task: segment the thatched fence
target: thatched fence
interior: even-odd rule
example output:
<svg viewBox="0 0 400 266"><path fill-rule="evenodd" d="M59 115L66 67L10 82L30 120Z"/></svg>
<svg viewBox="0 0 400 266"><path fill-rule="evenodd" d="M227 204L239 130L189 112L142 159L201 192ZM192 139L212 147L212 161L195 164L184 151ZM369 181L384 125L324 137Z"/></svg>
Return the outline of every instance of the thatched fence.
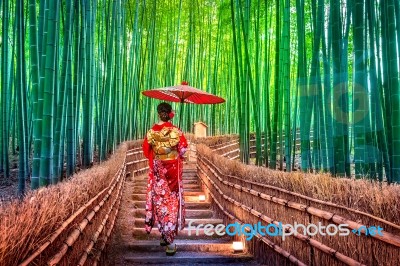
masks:
<svg viewBox="0 0 400 266"><path fill-rule="evenodd" d="M197 151L198 174L204 188L214 200L213 208L223 215L226 223L238 222L248 224L292 224L296 222L306 225L311 223L326 226L330 224L348 224L349 229L358 229L363 226L379 226L383 228L383 236L365 236L365 230L360 230L361 235L335 236L321 235L307 236L303 234L292 235L285 238L258 235L249 241L244 241L245 236L235 237L245 242L247 248L260 262L277 265L396 265L400 258L400 188L365 180L356 180L333 178L327 175L306 174L298 172L287 173L254 166L244 165L228 156L237 152L237 135L194 140L196 147L191 144L190 153ZM23 201L15 201L0 207L0 265L91 265L102 264L107 248L107 243L115 222L126 176L140 175L148 171L148 163L141 150L141 140L121 144L109 160L88 170L81 171L69 180L58 185L31 192Z"/></svg>
<svg viewBox="0 0 400 266"><path fill-rule="evenodd" d="M232 160L238 159L240 155L239 142L239 137L236 133L231 135L216 136L199 139L197 141L198 143L202 143L209 147L219 154L223 156ZM255 133L251 133L249 140L249 154L250 158L256 158L256 138ZM297 131L296 136L296 150L300 150L301 140L300 135L300 131ZM280 151L281 147L280 143L278 140L277 145L278 158L282 155ZM261 153L265 153L265 145L263 144L261 146ZM311 131L310 142L312 146L313 140L312 133ZM265 139L264 134L262 134L261 137L262 142L264 143ZM284 133L282 137L283 139L283 146L284 144ZM269 152L269 146L268 149Z"/></svg>
<svg viewBox="0 0 400 266"><path fill-rule="evenodd" d="M128 168L125 162L131 157L132 152L141 146L141 141L123 142L114 154L106 161L89 169L81 171L65 182L29 193L23 201L16 201L3 205L0 209L0 265L95 265L103 263L108 240L113 229L118 211L126 175L132 174L137 171L139 165L133 164Z"/></svg>
<svg viewBox="0 0 400 266"><path fill-rule="evenodd" d="M216 136L209 140L197 145L197 151L198 173L205 189L214 200L217 211L224 215L227 223L257 224L259 221L263 225L284 223L289 224L300 223L305 225L321 223L324 227L330 224L348 224L348 228L357 230L363 226L379 226L383 228L383 235L365 236L365 230L360 229L360 236L351 232L348 236L328 235L323 236L319 234L312 236L301 234L288 236L283 242L281 237L263 236L259 234L250 241L244 241L245 236L238 237L246 243L248 249L261 262L273 265L394 265L400 261L400 187L384 185L366 180L354 180L334 178L327 175L306 174L297 172L291 173L270 170L265 168L246 165L225 158L215 149L228 151L232 149L232 140L221 137L227 141L225 146Z"/></svg>

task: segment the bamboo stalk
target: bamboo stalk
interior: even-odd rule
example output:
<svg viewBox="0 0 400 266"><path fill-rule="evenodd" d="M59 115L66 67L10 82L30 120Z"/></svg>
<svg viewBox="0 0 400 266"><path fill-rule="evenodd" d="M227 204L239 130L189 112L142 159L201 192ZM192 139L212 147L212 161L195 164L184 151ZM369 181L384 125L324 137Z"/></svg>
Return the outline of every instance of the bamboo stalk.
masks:
<svg viewBox="0 0 400 266"><path fill-rule="evenodd" d="M28 110L27 101L26 84L25 51L25 46L24 35L25 29L24 22L23 1L19 0L16 3L15 13L17 18L16 25L16 33L17 37L16 50L17 55L15 92L18 105L18 116L19 126L18 135L19 157L19 170L18 177L19 181L18 188L18 194L22 197L25 193L25 179L29 176L28 163L29 165L28 158L29 151L28 140L28 119L27 114ZM8 134L3 131L7 140L4 144L3 142L4 149L8 149ZM5 97L9 88L3 87L3 97ZM7 161L4 166L6 166L6 177L9 158L3 158ZM3 113L5 120L8 113ZM4 54L3 57L8 57L8 54ZM9 46L6 42L4 45ZM6 131L6 128L2 129Z"/></svg>

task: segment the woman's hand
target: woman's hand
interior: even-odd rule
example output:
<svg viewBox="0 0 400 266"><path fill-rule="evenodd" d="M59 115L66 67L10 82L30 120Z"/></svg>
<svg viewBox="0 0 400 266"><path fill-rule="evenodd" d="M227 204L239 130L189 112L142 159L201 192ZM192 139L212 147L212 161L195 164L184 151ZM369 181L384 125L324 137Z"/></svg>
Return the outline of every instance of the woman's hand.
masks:
<svg viewBox="0 0 400 266"><path fill-rule="evenodd" d="M184 155L187 149L187 148L184 147L180 149L179 154L181 158L184 158Z"/></svg>

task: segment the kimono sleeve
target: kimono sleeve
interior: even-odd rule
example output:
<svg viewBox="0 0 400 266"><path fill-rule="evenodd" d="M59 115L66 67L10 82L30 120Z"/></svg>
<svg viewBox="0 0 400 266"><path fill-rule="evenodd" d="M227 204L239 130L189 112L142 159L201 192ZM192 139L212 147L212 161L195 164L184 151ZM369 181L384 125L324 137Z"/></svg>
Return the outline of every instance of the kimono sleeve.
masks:
<svg viewBox="0 0 400 266"><path fill-rule="evenodd" d="M183 156L187 149L188 145L187 141L183 133L181 131L180 138L178 146L178 151L180 156L183 157Z"/></svg>
<svg viewBox="0 0 400 266"><path fill-rule="evenodd" d="M142 146L143 152L146 158L149 158L152 151L152 147L149 143L147 137L147 135L144 139Z"/></svg>

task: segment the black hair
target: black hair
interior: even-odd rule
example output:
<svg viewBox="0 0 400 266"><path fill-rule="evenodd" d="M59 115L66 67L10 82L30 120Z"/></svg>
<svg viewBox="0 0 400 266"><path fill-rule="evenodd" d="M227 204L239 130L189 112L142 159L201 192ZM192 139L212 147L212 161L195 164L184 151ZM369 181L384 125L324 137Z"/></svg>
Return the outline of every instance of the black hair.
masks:
<svg viewBox="0 0 400 266"><path fill-rule="evenodd" d="M164 122L166 122L172 118L168 117L172 110L172 106L169 104L165 102L161 102L157 107L157 111L160 116L160 119Z"/></svg>

